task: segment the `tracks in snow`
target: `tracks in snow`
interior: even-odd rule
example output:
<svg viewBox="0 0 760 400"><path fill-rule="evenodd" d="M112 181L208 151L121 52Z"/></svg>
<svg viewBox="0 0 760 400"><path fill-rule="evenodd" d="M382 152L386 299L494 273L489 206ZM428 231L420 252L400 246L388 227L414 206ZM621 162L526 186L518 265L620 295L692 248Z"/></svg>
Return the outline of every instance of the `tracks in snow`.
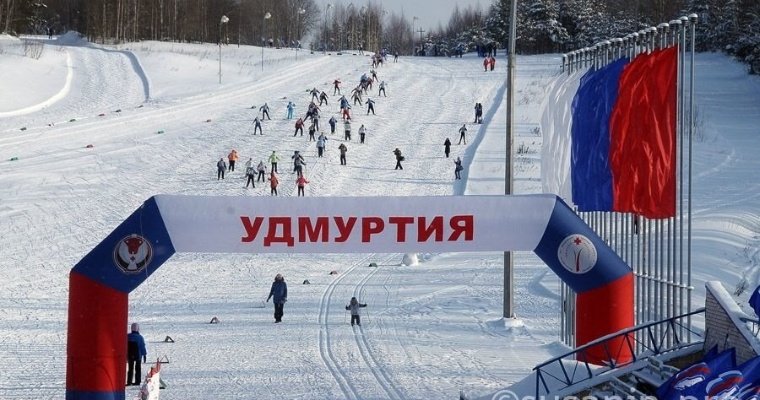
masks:
<svg viewBox="0 0 760 400"><path fill-rule="evenodd" d="M319 320L320 327L319 336L319 352L324 363L347 399L363 399L359 389L333 350L333 339L331 328L336 322L330 320L330 310L339 305L332 305L335 292L344 280L350 281L352 277L359 273L362 267L366 267L372 259L377 259L376 254L371 254L364 257L346 270L341 275L328 285L323 294L320 301ZM363 361L375 380L384 392L383 398L394 399L404 399L403 394L378 360L373 353L363 328L359 327L353 334ZM372 269L356 283L353 290L354 296L358 296L364 292L365 286L378 271L379 267ZM384 264L397 255L387 255L379 260L378 264ZM342 306L342 299L334 301ZM357 369L352 365L351 370Z"/></svg>

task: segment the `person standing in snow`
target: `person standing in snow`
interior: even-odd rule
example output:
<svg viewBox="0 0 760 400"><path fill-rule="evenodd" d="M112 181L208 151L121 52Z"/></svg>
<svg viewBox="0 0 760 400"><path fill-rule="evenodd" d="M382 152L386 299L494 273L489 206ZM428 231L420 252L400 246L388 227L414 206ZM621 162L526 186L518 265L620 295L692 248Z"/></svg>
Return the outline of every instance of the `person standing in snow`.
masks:
<svg viewBox="0 0 760 400"><path fill-rule="evenodd" d="M358 131L360 138L360 143L362 143L362 145L365 141L366 128L365 128L363 124L362 124L359 129Z"/></svg>
<svg viewBox="0 0 760 400"><path fill-rule="evenodd" d="M311 101L313 102L319 99L319 97L320 91L314 87L310 92L310 93L312 96L312 97Z"/></svg>
<svg viewBox="0 0 760 400"><path fill-rule="evenodd" d="M268 179L270 183L271 193L271 195L276 196L278 195L277 186L278 188L279 180L274 170L270 174L270 178Z"/></svg>
<svg viewBox="0 0 760 400"><path fill-rule="evenodd" d="M274 281L271 287L267 302L273 298L275 323L280 323L284 313L284 305L287 300L287 286L282 275L278 273L275 277Z"/></svg>
<svg viewBox="0 0 760 400"><path fill-rule="evenodd" d="M318 153L318 157L322 159L324 151L326 145L327 137L323 134L325 133L320 133L320 135L317 140L316 146L317 146Z"/></svg>
<svg viewBox="0 0 760 400"><path fill-rule="evenodd" d="M223 179L225 179L225 172L227 168L227 165L223 157L217 162L218 180Z"/></svg>
<svg viewBox="0 0 760 400"><path fill-rule="evenodd" d="M328 98L328 96L325 91L322 91L319 97L319 106L322 106L324 101L324 104L329 105L327 100Z"/></svg>
<svg viewBox="0 0 760 400"><path fill-rule="evenodd" d="M265 115L268 120L272 120L271 119L269 115L269 107L267 103L266 103L262 106L261 106L259 110L262 112L262 121Z"/></svg>
<svg viewBox="0 0 760 400"><path fill-rule="evenodd" d="M461 172L463 169L462 162L459 156L457 158L454 163L455 163L455 179L457 180L461 179Z"/></svg>
<svg viewBox="0 0 760 400"><path fill-rule="evenodd" d="M295 104L290 101L289 101L287 105L287 119L290 120L293 118L294 108L295 110Z"/></svg>
<svg viewBox="0 0 760 400"><path fill-rule="evenodd" d="M331 134L334 134L337 122L337 121L334 116L331 116L330 120L328 122L330 126L331 130Z"/></svg>
<svg viewBox="0 0 760 400"><path fill-rule="evenodd" d="M246 168L245 172L247 179L245 187L247 188L250 183L254 189L255 187L255 182L254 180L256 175L256 171L254 166L252 165L252 161L248 160L250 162L246 163Z"/></svg>
<svg viewBox="0 0 760 400"><path fill-rule="evenodd" d="M351 127L350 120L346 120L344 124L344 140L346 140L350 141L351 139Z"/></svg>
<svg viewBox="0 0 760 400"><path fill-rule="evenodd" d="M345 144L343 143L342 142L338 148L340 152L340 164L342 165L346 165L346 156L347 148Z"/></svg>
<svg viewBox="0 0 760 400"><path fill-rule="evenodd" d="M141 369L141 362L147 362L147 352L144 339L139 332L139 325L136 323L131 323L131 331L127 336L127 356L128 368L126 385L140 385L142 376Z"/></svg>
<svg viewBox="0 0 760 400"><path fill-rule="evenodd" d="M232 172L235 170L235 164L238 158L238 156L237 152L234 148L228 155L229 165L229 171Z"/></svg>
<svg viewBox="0 0 760 400"><path fill-rule="evenodd" d="M291 158L293 159L294 164L294 168L293 172L297 174L299 177L303 175L303 167L306 163L303 157L298 150L296 150Z"/></svg>
<svg viewBox="0 0 760 400"><path fill-rule="evenodd" d="M367 115L369 115L370 111L371 111L374 116L375 114L374 106L374 102L373 100L368 98L366 101L366 103L368 107L367 111Z"/></svg>
<svg viewBox="0 0 760 400"><path fill-rule="evenodd" d="M337 91L337 94L341 94L340 89L341 80L335 79L333 83L334 87L334 92L333 94L335 95Z"/></svg>
<svg viewBox="0 0 760 400"><path fill-rule="evenodd" d="M386 85L385 81L381 81L379 85L378 98L382 92L383 97L387 97L385 89Z"/></svg>
<svg viewBox="0 0 760 400"><path fill-rule="evenodd" d="M489 57L485 57L483 61L484 71L485 72L489 71L488 70L489 62Z"/></svg>
<svg viewBox="0 0 760 400"><path fill-rule="evenodd" d="M468 144L466 142L466 138L465 136L467 131L466 124L462 124L464 125L459 129L460 136L458 144L462 144L462 141L464 141L464 144Z"/></svg>
<svg viewBox="0 0 760 400"><path fill-rule="evenodd" d="M257 135L256 134L257 129L261 135L263 135L261 123L258 117L258 115L254 120L254 130L253 135Z"/></svg>
<svg viewBox="0 0 760 400"><path fill-rule="evenodd" d="M448 137L445 141L444 144L444 148L446 158L449 158L451 142Z"/></svg>
<svg viewBox="0 0 760 400"><path fill-rule="evenodd" d="M490 58L489 56L489 61L490 71L493 71L495 67L496 60L495 57L491 56Z"/></svg>
<svg viewBox="0 0 760 400"><path fill-rule="evenodd" d="M351 312L351 327L356 323L356 325L361 326L359 309L362 308L367 307L367 304L359 303L356 297L352 297L349 304L344 308Z"/></svg>
<svg viewBox="0 0 760 400"><path fill-rule="evenodd" d="M262 159L256 168L257 174L258 172L257 182L262 181L260 182L265 182L266 180L265 173L266 175L266 167Z"/></svg>
<svg viewBox="0 0 760 400"><path fill-rule="evenodd" d="M309 181L302 175L296 179L297 191L297 196L305 196L305 185L309 183Z"/></svg>
<svg viewBox="0 0 760 400"><path fill-rule="evenodd" d="M302 118L299 117L297 121L295 123L295 131L293 137L297 136L300 130L301 136L303 136L303 127L304 123Z"/></svg>
<svg viewBox="0 0 760 400"><path fill-rule="evenodd" d="M405 159L401 152L399 148L397 148L392 152L395 156L396 160L396 165L394 169L395 170L399 169L403 170L403 168L401 164L401 160L402 161Z"/></svg>
<svg viewBox="0 0 760 400"><path fill-rule="evenodd" d="M316 141L315 135L316 129L315 131L315 126L312 124L309 129L308 134L309 132L309 141Z"/></svg>
<svg viewBox="0 0 760 400"><path fill-rule="evenodd" d="M480 103L476 103L475 106L475 119L474 123L478 123L478 124L482 123L482 104Z"/></svg>
<svg viewBox="0 0 760 400"><path fill-rule="evenodd" d="M278 172L277 165L280 158L279 157L274 150L273 150L271 155L270 155L268 159L271 164L271 172Z"/></svg>

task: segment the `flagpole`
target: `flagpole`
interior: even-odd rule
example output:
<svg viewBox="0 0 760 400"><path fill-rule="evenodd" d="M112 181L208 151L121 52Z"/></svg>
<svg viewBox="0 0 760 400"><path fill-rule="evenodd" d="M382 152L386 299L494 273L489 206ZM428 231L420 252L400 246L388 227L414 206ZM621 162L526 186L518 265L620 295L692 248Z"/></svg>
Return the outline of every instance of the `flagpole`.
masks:
<svg viewBox="0 0 760 400"><path fill-rule="evenodd" d="M694 62L695 46L695 27L698 18L697 14L690 14L689 16L691 31L690 56L691 60L690 65L690 91L689 95L690 99L689 128L688 174L688 192L687 231L687 275L689 295L687 297L687 306L690 311L692 309L691 300L691 292L693 289L691 279L691 256L692 234L692 154L694 115L694 72L695 66ZM687 323L688 340L691 340L691 316L687 316Z"/></svg>
<svg viewBox="0 0 760 400"><path fill-rule="evenodd" d="M512 0L510 12L510 24L508 54L507 99L506 154L505 160L506 164L505 179L505 195L511 195L513 192L513 168L512 155L514 124L514 80L516 41L516 25L517 21L516 14L517 0ZM514 298L514 275L513 260L511 252L504 252L504 299L503 318L515 318L513 296Z"/></svg>
<svg viewBox="0 0 760 400"><path fill-rule="evenodd" d="M680 170L679 217L679 283L679 314L691 311L688 309L684 310L684 264L683 260L684 256L684 194L684 148L683 144L686 139L686 130L685 123L686 119L685 98L685 86L684 82L685 76L686 46L686 33L689 22L689 18L684 16L680 18L682 24L680 34L680 87L681 114L680 123L681 146L680 147ZM683 333L683 326L680 331Z"/></svg>

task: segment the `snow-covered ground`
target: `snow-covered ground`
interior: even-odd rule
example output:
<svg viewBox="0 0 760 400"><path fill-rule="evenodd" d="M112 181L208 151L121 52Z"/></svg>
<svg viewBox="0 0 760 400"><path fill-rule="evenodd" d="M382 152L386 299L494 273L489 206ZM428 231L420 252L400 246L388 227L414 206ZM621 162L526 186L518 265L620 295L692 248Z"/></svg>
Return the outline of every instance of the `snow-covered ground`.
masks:
<svg viewBox="0 0 760 400"><path fill-rule="evenodd" d="M273 149L282 155L280 195L293 197L296 186L287 161L295 149L306 155L307 196L334 196L502 194L504 185L505 90L506 62L501 56L494 72L482 72L479 58L401 58L376 70L387 83L388 98L372 94L378 115L367 115L364 107L353 107L354 131L363 123L368 130L366 143L348 142L348 166L339 165L337 147L343 135L330 135L325 158L317 158L314 143L293 135L293 121L285 120L285 103L295 101L298 115L304 114L312 86L331 95L320 122L325 131L328 117L339 110L330 84L338 77L346 93L371 66L368 56L315 54L273 49L259 47L222 47L222 84L218 84L219 47L211 45L146 42L113 47L92 46L70 35L45 42L41 58L23 57L23 46L17 39L0 36L0 321L0 357L7 366L0 371L0 399L62 399L65 383L68 271L151 194L269 196L267 185L244 189L243 167L218 182L214 163L235 148L242 160L265 160ZM558 343L558 279L531 253L516 252L516 310L524 326L506 329L502 318L502 253L424 254L418 266L400 266L402 254L231 255L183 254L174 257L130 295L130 321L140 322L151 358L168 357L161 376L170 386L160 394L165 399L421 399L456 398L460 389L473 396L490 394L527 376L534 365L568 350ZM746 75L742 66L718 54L697 56L698 139L695 144L694 233L693 251L695 306L703 302L705 280L721 280L731 289L746 275L751 287L758 283L758 242L760 238L759 166L760 79ZM537 193L540 189L541 135L537 128L545 96L559 72L559 56L518 57L515 148L522 148L515 161L516 193ZM259 308L276 273L283 273L290 289L283 324L273 324L271 307ZM443 142L447 136L456 144L460 125L468 124L468 145L453 145L452 156L465 159L465 181L454 182L453 159L443 158ZM351 329L343 307L353 295L368 304L361 329ZM251 119L266 101L272 109L272 120L264 122L264 136L251 136ZM474 102L484 103L485 124L472 126ZM405 154L404 171L395 171L392 150L397 147ZM208 324L213 316L222 323ZM162 342L169 335L176 343Z"/></svg>

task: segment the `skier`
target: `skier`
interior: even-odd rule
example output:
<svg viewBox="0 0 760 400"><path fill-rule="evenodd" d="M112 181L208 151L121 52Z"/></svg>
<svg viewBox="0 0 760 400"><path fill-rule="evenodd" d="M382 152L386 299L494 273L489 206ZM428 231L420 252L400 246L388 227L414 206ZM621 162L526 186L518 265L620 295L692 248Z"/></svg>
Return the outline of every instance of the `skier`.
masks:
<svg viewBox="0 0 760 400"><path fill-rule="evenodd" d="M360 143L362 143L363 144L365 139L366 129L362 123L358 131L360 138Z"/></svg>
<svg viewBox="0 0 760 400"><path fill-rule="evenodd" d="M395 51L394 54L394 63L397 63L398 57L399 53L398 55L398 51Z"/></svg>
<svg viewBox="0 0 760 400"><path fill-rule="evenodd" d="M343 113L342 115L342 119L347 121L351 119L350 112L351 107L347 104L345 108L342 109Z"/></svg>
<svg viewBox="0 0 760 400"><path fill-rule="evenodd" d="M444 148L446 158L449 158L451 142L449 139L450 138L446 138L446 139L444 143L445 150Z"/></svg>
<svg viewBox="0 0 760 400"><path fill-rule="evenodd" d="M287 107L287 119L290 120L293 118L294 108L295 110L295 104L290 101L289 100Z"/></svg>
<svg viewBox="0 0 760 400"><path fill-rule="evenodd" d="M316 129L314 130L319 131L320 130L319 125L319 112L315 110L315 111L312 115L312 120L311 118L312 126Z"/></svg>
<svg viewBox="0 0 760 400"><path fill-rule="evenodd" d="M341 165L346 165L346 156L347 148L345 144L343 143L342 142L338 148L340 151L340 161Z"/></svg>
<svg viewBox="0 0 760 400"><path fill-rule="evenodd" d="M460 136L458 144L462 144L462 142L463 140L465 145L466 143L466 139L465 135L467 131L466 124L462 124L464 125L459 129Z"/></svg>
<svg viewBox="0 0 760 400"><path fill-rule="evenodd" d="M228 155L229 165L229 171L231 172L235 170L235 164L238 158L238 154L234 148Z"/></svg>
<svg viewBox="0 0 760 400"><path fill-rule="evenodd" d="M496 60L495 57L491 56L489 60L490 70L493 71L495 67Z"/></svg>
<svg viewBox="0 0 760 400"><path fill-rule="evenodd" d="M385 89L386 86L385 81L381 81L379 85L378 98L382 92L384 97L387 97Z"/></svg>
<svg viewBox="0 0 760 400"><path fill-rule="evenodd" d="M476 103L475 106L475 119L474 123L478 123L478 124L482 123L482 104L480 103Z"/></svg>
<svg viewBox="0 0 760 400"><path fill-rule="evenodd" d="M128 361L127 386L134 385L140 385L142 376L140 358L143 362L147 362L147 353L144 339L139 332L139 325L136 323L132 323L130 328L131 332L127 336L127 359Z"/></svg>
<svg viewBox="0 0 760 400"><path fill-rule="evenodd" d="M276 196L278 195L277 188L279 181L275 172L271 170L269 181L270 181L271 195Z"/></svg>
<svg viewBox="0 0 760 400"><path fill-rule="evenodd" d="M280 158L279 157L274 150L273 150L271 155L270 155L268 159L271 164L271 171L274 172L278 172L277 165Z"/></svg>
<svg viewBox="0 0 760 400"><path fill-rule="evenodd" d="M318 152L318 157L323 157L323 153L326 145L327 137L322 133L320 133L320 135L317 140L317 144L316 144Z"/></svg>
<svg viewBox="0 0 760 400"><path fill-rule="evenodd" d="M356 297L352 297L349 304L344 309L351 311L351 326L354 326L354 322L359 326L361 326L360 319L359 308L367 307L367 304L359 303Z"/></svg>
<svg viewBox="0 0 760 400"><path fill-rule="evenodd" d="M262 181L260 182L265 182L266 180L265 173L266 175L266 167L262 159L256 168L257 174L258 172L257 182Z"/></svg>
<svg viewBox="0 0 760 400"><path fill-rule="evenodd" d="M271 119L269 115L269 107L267 103L266 103L262 106L261 106L259 110L262 112L262 121L265 115L268 120L272 120Z"/></svg>
<svg viewBox="0 0 760 400"><path fill-rule="evenodd" d="M340 87L341 81L337 79L335 79L333 83L334 87L334 92L333 94L335 95L337 91L337 94L341 94Z"/></svg>
<svg viewBox="0 0 760 400"><path fill-rule="evenodd" d="M460 173L463 169L462 162L459 156L457 158L454 163L455 163L455 179L457 180L461 179L461 177Z"/></svg>
<svg viewBox="0 0 760 400"><path fill-rule="evenodd" d="M263 135L261 123L258 117L258 115L254 120L254 130L253 135L256 135L256 130L258 130L261 135Z"/></svg>
<svg viewBox="0 0 760 400"><path fill-rule="evenodd" d="M403 170L403 168L400 161L404 161L404 157L401 153L400 149L396 148L393 152L395 156L396 160L396 165L394 169L395 170L399 169Z"/></svg>
<svg viewBox="0 0 760 400"><path fill-rule="evenodd" d="M329 105L327 100L328 98L328 96L325 91L322 91L319 97L319 105L320 107L323 103Z"/></svg>
<svg viewBox="0 0 760 400"><path fill-rule="evenodd" d="M374 116L375 114L374 105L374 101L368 98L366 102L368 106L367 113L368 116L370 112L371 111Z"/></svg>
<svg viewBox="0 0 760 400"><path fill-rule="evenodd" d="M246 163L246 169L245 171L247 179L245 187L247 188L250 183L254 189L255 188L255 184L254 179L256 175L256 170L254 166L252 164L252 159L248 159L250 160Z"/></svg>
<svg viewBox="0 0 760 400"><path fill-rule="evenodd" d="M302 176L303 174L303 167L306 163L303 157L298 150L296 150L291 158L293 159L294 164L294 168L293 172L297 174L298 176Z"/></svg>
<svg viewBox="0 0 760 400"><path fill-rule="evenodd" d="M488 70L489 62L489 57L485 57L483 61L484 71L485 72L489 71Z"/></svg>
<svg viewBox="0 0 760 400"><path fill-rule="evenodd" d="M275 278L273 283L268 297L267 302L274 296L273 304L274 302L274 313L275 323L280 323L284 313L284 305L287 300L287 286L282 275L278 273Z"/></svg>
<svg viewBox="0 0 760 400"><path fill-rule="evenodd" d="M346 140L350 141L351 139L351 127L350 120L346 120L344 124L344 140Z"/></svg>
<svg viewBox="0 0 760 400"><path fill-rule="evenodd" d="M296 182L297 188L297 196L305 196L305 185L309 183L309 181L302 175L297 178Z"/></svg>
<svg viewBox="0 0 760 400"><path fill-rule="evenodd" d="M300 130L301 136L303 136L303 127L304 123L302 118L299 117L295 124L295 131L293 137L297 136Z"/></svg>
<svg viewBox="0 0 760 400"><path fill-rule="evenodd" d="M330 120L328 122L330 126L331 130L331 134L334 134L337 121L334 116L331 116Z"/></svg>
<svg viewBox="0 0 760 400"><path fill-rule="evenodd" d="M314 101L319 99L319 97L320 91L314 87L310 92L310 93L312 97L311 101L314 102Z"/></svg>
<svg viewBox="0 0 760 400"><path fill-rule="evenodd" d="M356 88L352 93L352 97L351 95L353 101L353 105L357 105L356 104L358 101L359 105L363 105L363 104L361 96L361 89Z"/></svg>
<svg viewBox="0 0 760 400"><path fill-rule="evenodd" d="M309 132L309 141L316 141L315 136L315 126L316 125L312 124L309 129L308 134Z"/></svg>
<svg viewBox="0 0 760 400"><path fill-rule="evenodd" d="M223 157L217 162L218 178L218 180L223 179L224 179L225 172L227 168L227 165Z"/></svg>

